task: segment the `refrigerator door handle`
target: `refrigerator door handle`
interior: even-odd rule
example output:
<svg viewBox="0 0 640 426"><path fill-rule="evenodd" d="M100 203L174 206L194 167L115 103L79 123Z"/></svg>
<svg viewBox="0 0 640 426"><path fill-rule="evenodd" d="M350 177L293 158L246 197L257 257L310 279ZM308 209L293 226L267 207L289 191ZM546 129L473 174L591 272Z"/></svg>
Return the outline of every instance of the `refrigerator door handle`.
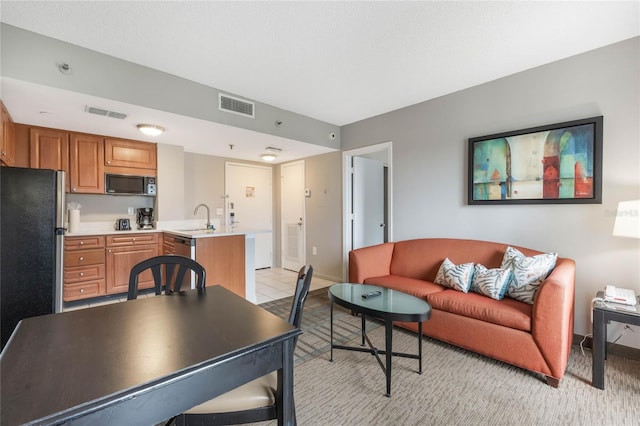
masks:
<svg viewBox="0 0 640 426"><path fill-rule="evenodd" d="M66 230L65 215L66 208L65 205L65 183L66 175L64 171L58 171L56 174L56 207L57 211L55 228L56 226L56 231L60 229Z"/></svg>
<svg viewBox="0 0 640 426"><path fill-rule="evenodd" d="M54 312L58 313L63 311L63 303L64 289L63 291L64 279L63 265L64 261L64 237L66 229L65 212L66 212L65 193L65 183L66 175L64 171L58 171L56 175L56 223L55 236L56 252L54 304Z"/></svg>

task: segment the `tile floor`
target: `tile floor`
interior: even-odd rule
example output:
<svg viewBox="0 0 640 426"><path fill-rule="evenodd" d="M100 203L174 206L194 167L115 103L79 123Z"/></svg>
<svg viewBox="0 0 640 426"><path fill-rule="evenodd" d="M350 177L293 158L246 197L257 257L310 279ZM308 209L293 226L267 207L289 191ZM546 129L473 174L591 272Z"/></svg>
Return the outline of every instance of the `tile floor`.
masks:
<svg viewBox="0 0 640 426"><path fill-rule="evenodd" d="M256 294L257 304L259 304L293 295L296 282L297 272L290 271L280 268L268 268L256 270ZM68 311L107 304L122 302L126 301L126 295L117 295L98 299L87 302L81 301L69 303L65 303L64 311ZM322 279L313 276L310 291L330 286L334 282ZM138 297L154 297L153 290L141 292Z"/></svg>
<svg viewBox="0 0 640 426"><path fill-rule="evenodd" d="M290 271L280 268L268 268L256 270L256 292L257 304L292 296L296 284L297 272ZM313 276L310 288L310 291L330 286L335 282L326 280Z"/></svg>

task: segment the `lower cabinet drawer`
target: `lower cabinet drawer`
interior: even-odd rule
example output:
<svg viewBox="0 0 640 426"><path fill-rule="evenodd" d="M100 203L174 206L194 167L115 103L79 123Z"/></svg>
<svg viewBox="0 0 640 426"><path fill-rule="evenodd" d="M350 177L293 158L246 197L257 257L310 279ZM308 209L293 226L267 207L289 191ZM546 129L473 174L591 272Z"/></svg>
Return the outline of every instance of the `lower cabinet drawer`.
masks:
<svg viewBox="0 0 640 426"><path fill-rule="evenodd" d="M106 287L104 278L99 280L89 281L73 284L64 283L63 296L64 301L72 301L104 295L106 294Z"/></svg>
<svg viewBox="0 0 640 426"><path fill-rule="evenodd" d="M69 267L80 266L104 263L105 261L105 249L96 249L94 250L65 251L64 256L64 266Z"/></svg>
<svg viewBox="0 0 640 426"><path fill-rule="evenodd" d="M105 264L96 264L94 265L81 266L73 267L64 267L64 283L67 284L76 283L90 280L105 279Z"/></svg>

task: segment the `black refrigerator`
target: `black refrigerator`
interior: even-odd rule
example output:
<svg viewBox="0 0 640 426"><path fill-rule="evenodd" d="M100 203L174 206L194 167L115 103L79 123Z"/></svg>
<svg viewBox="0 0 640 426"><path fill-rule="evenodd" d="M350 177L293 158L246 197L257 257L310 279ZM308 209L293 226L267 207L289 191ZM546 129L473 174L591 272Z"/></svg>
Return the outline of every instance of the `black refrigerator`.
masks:
<svg viewBox="0 0 640 426"><path fill-rule="evenodd" d="M62 284L63 250L65 227L64 217L65 207L65 173L61 171L8 167L0 167L0 288L1 344L3 349L19 321L25 318L62 311Z"/></svg>

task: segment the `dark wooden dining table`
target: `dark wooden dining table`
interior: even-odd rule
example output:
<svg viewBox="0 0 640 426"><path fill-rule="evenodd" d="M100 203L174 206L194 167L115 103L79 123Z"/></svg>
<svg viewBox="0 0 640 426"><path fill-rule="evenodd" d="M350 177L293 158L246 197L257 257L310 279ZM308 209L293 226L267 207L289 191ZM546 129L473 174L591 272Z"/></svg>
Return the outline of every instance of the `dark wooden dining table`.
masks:
<svg viewBox="0 0 640 426"><path fill-rule="evenodd" d="M293 388L293 360L294 338L302 332L282 319L219 286L206 287L206 292L191 290L178 295L158 296L26 319L20 322L0 356L0 423L7 426L25 424L153 425L272 371L278 371L278 425L294 425Z"/></svg>

